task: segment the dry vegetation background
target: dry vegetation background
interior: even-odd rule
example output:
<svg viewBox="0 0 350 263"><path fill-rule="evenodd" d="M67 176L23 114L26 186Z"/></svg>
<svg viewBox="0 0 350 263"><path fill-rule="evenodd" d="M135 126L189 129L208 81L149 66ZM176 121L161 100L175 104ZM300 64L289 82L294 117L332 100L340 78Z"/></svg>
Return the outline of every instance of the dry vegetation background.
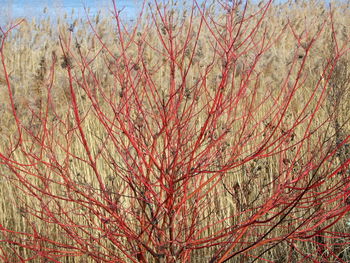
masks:
<svg viewBox="0 0 350 263"><path fill-rule="evenodd" d="M299 1L269 7L254 37L235 50L241 53L226 72L222 69L229 63L215 49L213 35L196 12L190 25L191 13L173 12L174 20L182 21L174 31L179 45L191 39L179 60L189 67L180 112L191 104L193 115L181 114L189 122L180 131L188 144L172 149L162 137L159 121L160 112L155 113L150 109L159 107L157 96L164 101L171 101L171 59L166 55L158 34L166 37L168 29L151 23L152 14L145 12L134 33L132 24L122 46L115 18L103 14L89 20L82 18L70 22L66 19L33 21L24 20L7 35L2 48L3 63L6 67L8 81L2 65L0 69L0 154L0 256L4 262L83 262L218 262L225 249L231 253L240 252L228 262L350 262L350 214L349 165L350 57L349 48L350 14L349 3L335 3L331 10L318 1ZM141 147L161 152L155 158L166 164L175 151L182 157L196 144L193 140L205 123L207 107L213 100L223 78L241 92L236 93L230 88L222 96L232 98L206 136L219 143L208 150L204 138L202 148L198 148L198 160L186 184L187 189L199 189L196 193L188 190L187 199L173 200L181 205L186 200L188 207L180 212L183 216L165 215L156 206L163 207L153 195L166 195L167 175L162 180L149 159L143 167L142 155L122 129L121 122ZM196 222L193 235L197 241L183 249L180 243L165 243L169 236L156 228L175 217L180 226ZM289 215L276 213L296 196L297 188L306 189L301 183L290 186L298 180L318 184L305 195ZM277 143L257 158L245 159L254 149L258 149L269 135ZM120 217L127 224L129 233L143 229L148 234L139 234L140 243L133 243L133 236L120 235ZM227 18L225 11L208 8L206 12L224 23ZM260 19L257 15L244 25L246 29L254 28ZM76 121L78 111L85 136L83 141ZM220 180L211 180L211 170L221 170ZM291 98L281 122L273 116L282 116L281 107ZM183 76L177 67L174 82L182 84ZM247 13L252 14L264 6L249 5ZM241 230L242 225L252 223L254 216L261 223ZM84 139L88 145L95 165L90 165ZM135 182L133 168L146 175ZM333 151L331 157L317 166L317 162ZM266 49L258 56L261 41L266 43ZM115 201L117 208L108 207L106 199ZM73 106L71 86L75 89L74 96L78 107ZM231 251L228 240L239 240ZM178 239L187 230L179 226ZM276 212L274 221L263 221ZM159 254L154 255L146 248L146 244ZM232 162L241 163L234 166L223 165ZM319 34L308 50L313 36ZM188 27L193 27L190 35L186 35ZM269 204L275 207L262 212ZM153 234L165 239L157 241ZM217 28L223 35L226 28ZM181 164L187 168L186 157ZM8 95L13 95L13 106ZM110 132L118 138L113 141ZM158 213L157 219L148 219ZM301 140L308 142L299 147ZM238 11L234 18L240 20ZM120 211L117 217L113 209ZM308 170L313 176L308 179ZM213 239L222 234L222 239ZM157 185L161 181L165 188Z"/></svg>

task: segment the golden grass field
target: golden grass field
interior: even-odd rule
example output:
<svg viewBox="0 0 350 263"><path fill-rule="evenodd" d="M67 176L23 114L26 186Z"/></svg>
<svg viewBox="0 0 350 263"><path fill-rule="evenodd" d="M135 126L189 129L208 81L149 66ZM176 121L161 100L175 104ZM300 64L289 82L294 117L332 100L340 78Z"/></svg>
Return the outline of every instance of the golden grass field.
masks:
<svg viewBox="0 0 350 263"><path fill-rule="evenodd" d="M0 230L0 255L4 262L23 262L18 255L32 262L165 262L209 262L219 246L197 248L176 258L162 257L158 259L145 251L142 260L136 254L132 260L120 251L120 246L128 251L140 249L122 234L114 240L107 233L119 232L120 222L105 218L118 218L106 204L106 196L118 202L119 215L135 234L142 228L153 238L140 234L140 239L156 251L181 251L181 242L160 248L155 245L173 237L160 231L155 234L146 225L147 218L158 211L145 201L144 193L152 188L153 207L161 207L157 224L181 229L177 233L179 239L184 237L187 230L184 226L196 222L196 233L192 234L196 241L225 233L230 226L237 226L237 232L229 235L240 240L232 251L243 249L248 244L257 244L227 261L230 262L350 262L350 205L342 200L349 184L350 43L350 3L333 3L331 11L319 1L298 1L282 5L272 4L267 10L257 32L235 50L240 54L227 71L223 71L227 62L220 53L212 34L198 14L190 21L190 13L172 13L179 26L173 28L175 45L181 46L191 39L183 55L175 58L168 57L159 36L167 36L166 28L147 23L152 18L149 11L142 16L133 35L124 35L121 41L115 19L109 13L102 13L88 21L85 17L69 22L69 14L55 21L48 19L33 21L17 19L14 23L19 23L7 36L2 49L3 63L0 69L0 152L3 157L0 162L0 225L11 231ZM177 216L168 214L168 192L164 190L172 179L155 168L157 161L163 166L171 166L169 160L178 152L178 170L187 167L187 158L197 166L196 171L181 191L175 192L174 203L180 204L186 200ZM308 182L319 182L286 217L277 214L274 220L284 222L265 234L273 225L270 221L246 228L239 228L254 217L262 222L299 194L296 189ZM233 88L223 91L222 96L228 105L209 126L207 134L191 157L186 156L196 144L194 139L205 125L210 106L216 101L217 91L223 78ZM161 134L161 116L168 116L157 107L168 100L169 111L183 113L183 120L169 119L169 126L184 122L179 134ZM171 101L171 87L185 83L189 89L184 91L180 107ZM275 143L258 158L246 159L263 144L268 134ZM250 18L238 39L244 39L259 21L258 16ZM207 8L208 15L216 13L217 23L228 24L226 13ZM37 251L49 251L53 254L66 254L55 259ZM250 5L247 13L252 14L262 6ZM134 169L145 175L136 182ZM139 149L148 149L150 153L143 159ZM300 180L289 193L287 184ZM260 43L269 46L258 56ZM171 64L178 59L178 65L172 75ZM335 152L329 159L322 161L332 148ZM138 192L143 200L129 198ZM187 107L197 114L185 115ZM213 140L219 142L211 148L206 148ZM104 254L104 261L91 255ZM216 27L224 35L228 29ZM273 199L275 208L267 208ZM262 207L270 212L259 214ZM298 221L301 226L291 233ZM188 71L185 78L182 69L187 67ZM312 171L310 178L302 171ZM281 108L289 101L285 113ZM213 173L214 169L224 169L219 173ZM319 230L318 235L306 236ZM84 144L85 139L92 161ZM226 166L233 162L241 165ZM313 46L305 52L310 42ZM77 123L77 113L82 121ZM334 65L327 69L327 63ZM9 94L13 96L13 106Z"/></svg>

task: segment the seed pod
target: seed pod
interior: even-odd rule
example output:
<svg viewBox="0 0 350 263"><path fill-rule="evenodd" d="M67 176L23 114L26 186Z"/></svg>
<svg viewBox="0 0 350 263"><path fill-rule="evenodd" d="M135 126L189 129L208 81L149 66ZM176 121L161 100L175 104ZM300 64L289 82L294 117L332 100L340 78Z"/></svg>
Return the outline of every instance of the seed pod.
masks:
<svg viewBox="0 0 350 263"><path fill-rule="evenodd" d="M135 122L136 126L140 128L143 127L144 123L144 118L143 120L142 116L137 116L137 119L136 117Z"/></svg>

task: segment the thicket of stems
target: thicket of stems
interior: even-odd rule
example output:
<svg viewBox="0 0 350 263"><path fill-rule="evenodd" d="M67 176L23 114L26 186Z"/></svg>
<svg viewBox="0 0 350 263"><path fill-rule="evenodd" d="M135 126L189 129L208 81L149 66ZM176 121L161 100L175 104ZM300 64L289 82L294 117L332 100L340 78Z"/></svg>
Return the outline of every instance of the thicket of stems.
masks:
<svg viewBox="0 0 350 263"><path fill-rule="evenodd" d="M9 111L13 125L12 134L7 135L0 152L1 176L13 187L19 215L26 231L13 230L5 221L0 224L0 259L4 262L23 262L37 260L56 262L77 258L101 262L214 262L272 260L267 257L274 247L284 247L284 262L292 262L296 257L316 261L335 259L344 263L347 256L338 249L348 246L349 234L331 230L350 211L349 156L349 135L346 131L347 120L339 119L338 103L345 86L335 81L334 72L339 75L348 55L349 43L339 41L330 9L323 23L316 30L302 31L288 19L273 36L267 28L266 18L272 5L271 0L253 8L237 1L217 1L216 5L192 3L184 9L177 9L176 5L155 0L148 6L144 1L143 11L134 25L127 25L121 20L117 2L113 1L114 27L109 29L114 41L107 41L98 28L98 22L89 20L95 47L87 48L82 46L73 26L60 33L59 42L61 58L54 51L46 70L37 72L38 96L34 105L16 105L15 93L19 93L10 77L7 60L11 55L5 48L8 39L22 22L1 28L2 37L0 51ZM288 62L274 74L281 75L281 81L266 80L270 70L265 62L286 35L293 36L296 45ZM328 31L331 35L330 54L315 72L307 68L318 42ZM303 243L311 243L316 250L309 254L299 247ZM57 83L57 71L65 71L64 81ZM64 90L64 100L55 98L58 89ZM339 98L335 105L331 96Z"/></svg>

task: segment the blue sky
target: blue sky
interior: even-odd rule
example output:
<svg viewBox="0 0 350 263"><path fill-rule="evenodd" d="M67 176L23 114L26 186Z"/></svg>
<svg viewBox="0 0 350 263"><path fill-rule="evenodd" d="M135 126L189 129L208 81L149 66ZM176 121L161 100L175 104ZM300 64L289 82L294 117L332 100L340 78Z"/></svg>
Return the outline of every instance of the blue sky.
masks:
<svg viewBox="0 0 350 263"><path fill-rule="evenodd" d="M85 16L84 5L90 8L90 14L94 14L98 10L102 8L111 7L112 0L0 0L0 22L1 24L10 19L21 17L28 17L30 18L35 17L42 18L48 15L51 17L54 17L58 14L66 13L71 14L71 10L74 9L74 16ZM132 14L136 12L137 6L136 2L133 0L117 0L117 3L121 6L125 7L125 15L131 16ZM48 8L45 15L43 11L45 7L49 7Z"/></svg>
<svg viewBox="0 0 350 263"><path fill-rule="evenodd" d="M83 8L84 4L88 7L90 7L90 14L95 14L99 8L111 7L112 0L0 0L0 26L10 19L13 19L19 17L25 17L30 18L35 17L42 18L48 15L53 18L58 14L66 13L70 14L73 7L75 11L75 16L79 16L81 17L85 16L85 12ZM124 16L128 19L133 19L133 14L137 13L137 9L140 5L141 0L115 0L120 7L125 7ZM43 10L45 7L49 7L47 12L44 15ZM287 0L277 0L275 1L283 2ZM253 0L253 2L260 1L258 0ZM187 0L189 3L191 0ZM203 0L196 0L199 1Z"/></svg>

